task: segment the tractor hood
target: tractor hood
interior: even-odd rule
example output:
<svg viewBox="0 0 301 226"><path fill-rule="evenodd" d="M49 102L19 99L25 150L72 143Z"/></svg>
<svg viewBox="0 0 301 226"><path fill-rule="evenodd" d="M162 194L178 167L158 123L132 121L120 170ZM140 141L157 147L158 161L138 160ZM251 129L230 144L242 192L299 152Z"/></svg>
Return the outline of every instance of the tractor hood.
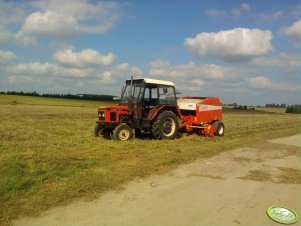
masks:
<svg viewBox="0 0 301 226"><path fill-rule="evenodd" d="M102 111L106 110L113 111L128 111L128 106L114 105L111 105L107 106L100 106L98 109L98 111Z"/></svg>
<svg viewBox="0 0 301 226"><path fill-rule="evenodd" d="M99 118L98 122L113 123L118 123L119 120L121 115L126 116L124 115L128 115L128 106L115 105L111 105L109 106L100 106L98 109L98 118Z"/></svg>

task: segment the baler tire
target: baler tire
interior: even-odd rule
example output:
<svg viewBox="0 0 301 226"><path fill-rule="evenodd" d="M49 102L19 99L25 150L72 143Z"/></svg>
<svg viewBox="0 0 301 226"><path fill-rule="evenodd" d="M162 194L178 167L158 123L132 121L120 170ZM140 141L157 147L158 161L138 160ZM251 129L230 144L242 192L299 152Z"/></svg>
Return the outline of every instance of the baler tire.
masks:
<svg viewBox="0 0 301 226"><path fill-rule="evenodd" d="M116 140L122 141L126 141L131 139L133 138L133 134L132 129L130 126L125 123L121 123L123 124L119 124L113 131L113 138Z"/></svg>
<svg viewBox="0 0 301 226"><path fill-rule="evenodd" d="M216 129L215 136L224 136L225 127L223 123L219 121L217 121L213 123L213 125Z"/></svg>
<svg viewBox="0 0 301 226"><path fill-rule="evenodd" d="M177 138L178 134L179 125L177 116L176 115L176 114L171 111L163 111L163 112L159 114L159 115L155 120L152 126L152 133L154 138L157 139L167 139L171 140Z"/></svg>

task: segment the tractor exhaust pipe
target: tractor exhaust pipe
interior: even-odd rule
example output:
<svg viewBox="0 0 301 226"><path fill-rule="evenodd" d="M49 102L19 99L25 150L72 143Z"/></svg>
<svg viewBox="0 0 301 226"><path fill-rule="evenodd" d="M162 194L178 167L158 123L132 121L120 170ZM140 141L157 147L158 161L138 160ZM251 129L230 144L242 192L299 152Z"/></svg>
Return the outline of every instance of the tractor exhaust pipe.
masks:
<svg viewBox="0 0 301 226"><path fill-rule="evenodd" d="M132 116L133 112L133 76L131 76L130 90L130 94L128 100L128 112L129 116Z"/></svg>

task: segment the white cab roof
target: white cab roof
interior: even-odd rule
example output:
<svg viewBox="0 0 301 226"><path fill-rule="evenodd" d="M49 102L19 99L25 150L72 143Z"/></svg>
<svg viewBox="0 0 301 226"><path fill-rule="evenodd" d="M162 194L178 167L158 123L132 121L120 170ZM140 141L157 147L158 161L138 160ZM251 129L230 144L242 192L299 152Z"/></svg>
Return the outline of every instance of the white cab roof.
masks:
<svg viewBox="0 0 301 226"><path fill-rule="evenodd" d="M144 83L158 84L162 85L175 86L175 85L174 83L170 81L166 81L153 79L144 78L142 79L146 82Z"/></svg>

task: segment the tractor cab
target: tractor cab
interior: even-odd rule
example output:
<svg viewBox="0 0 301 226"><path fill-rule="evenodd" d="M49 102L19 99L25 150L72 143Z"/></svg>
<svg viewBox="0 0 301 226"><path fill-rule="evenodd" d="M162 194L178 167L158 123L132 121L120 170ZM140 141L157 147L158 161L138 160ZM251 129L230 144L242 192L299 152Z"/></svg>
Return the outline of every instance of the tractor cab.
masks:
<svg viewBox="0 0 301 226"><path fill-rule="evenodd" d="M112 137L117 140L125 140L129 139L138 133L141 134L152 134L157 139L173 139L176 137L179 126L179 111L177 106L177 102L174 83L167 81L151 79L132 79L130 80L126 80L125 86L123 87L119 105L111 106L99 107L98 112L99 119L96 123L95 132L95 136Z"/></svg>
<svg viewBox="0 0 301 226"><path fill-rule="evenodd" d="M128 106L129 114L132 114L133 118L136 119L150 118L152 117L151 113L151 109L158 108L164 105L168 105L176 107L177 103L174 85L174 83L166 81L150 79L138 79L134 80L127 80L126 84L123 88L120 103L121 106Z"/></svg>

